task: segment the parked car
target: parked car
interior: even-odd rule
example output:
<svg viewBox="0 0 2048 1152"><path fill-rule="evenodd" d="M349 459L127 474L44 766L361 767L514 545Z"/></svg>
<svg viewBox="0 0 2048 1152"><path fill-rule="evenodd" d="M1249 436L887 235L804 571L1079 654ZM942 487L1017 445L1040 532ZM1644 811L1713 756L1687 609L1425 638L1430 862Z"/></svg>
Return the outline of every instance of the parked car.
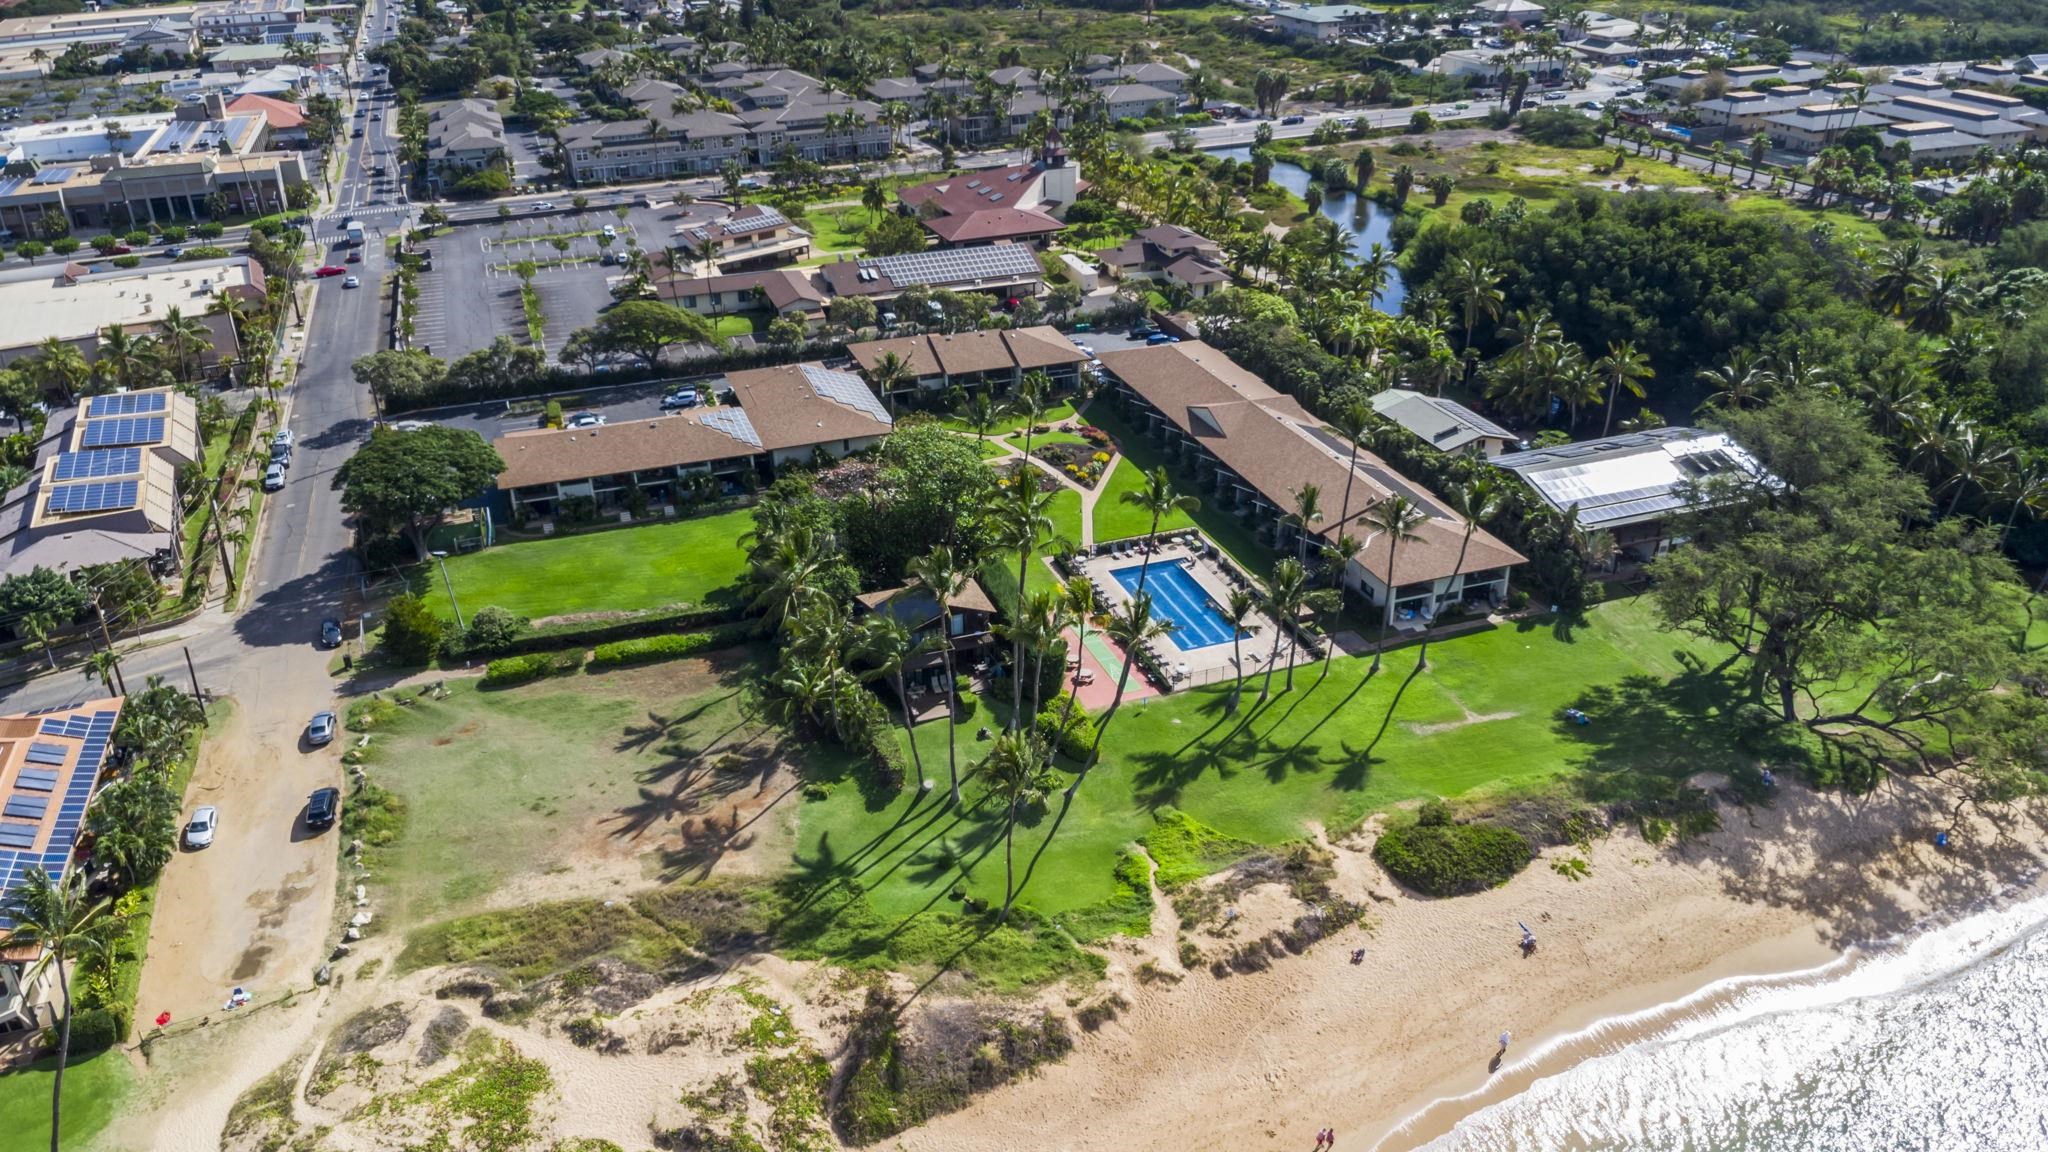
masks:
<svg viewBox="0 0 2048 1152"><path fill-rule="evenodd" d="M333 618L326 618L321 622L320 641L322 646L328 648L337 648L343 643L343 634L339 622Z"/></svg>
<svg viewBox="0 0 2048 1152"><path fill-rule="evenodd" d="M661 400L661 409L666 410L675 410L691 408L699 404L701 399L696 388L682 388L664 395Z"/></svg>
<svg viewBox="0 0 2048 1152"><path fill-rule="evenodd" d="M343 289L353 289L360 287L360 281L358 277L354 275L349 275L343 280Z"/></svg>
<svg viewBox="0 0 2048 1152"><path fill-rule="evenodd" d="M1162 331L1155 331L1146 338L1147 346L1156 346L1180 342L1178 338Z"/></svg>
<svg viewBox="0 0 2048 1152"><path fill-rule="evenodd" d="M325 786L310 795L305 810L305 821L309 830L323 830L332 826L338 818L341 801L340 789Z"/></svg>
<svg viewBox="0 0 2048 1152"><path fill-rule="evenodd" d="M362 262L362 253L359 251L352 251L346 256L344 264L358 264Z"/></svg>
<svg viewBox="0 0 2048 1152"><path fill-rule="evenodd" d="M263 479L263 491L272 492L280 490L286 485L286 471L284 465L278 462L272 462L266 468Z"/></svg>
<svg viewBox="0 0 2048 1152"><path fill-rule="evenodd" d="M1553 102L1566 100L1568 94L1562 90L1555 90L1544 93L1543 100Z"/></svg>
<svg viewBox="0 0 2048 1152"><path fill-rule="evenodd" d="M314 715L309 722L306 732L308 743L313 746L325 745L334 739L337 727L337 717L333 711L323 711Z"/></svg>
<svg viewBox="0 0 2048 1152"><path fill-rule="evenodd" d="M313 274L314 278L326 278L346 274L347 270L345 266L339 265L323 265L315 270Z"/></svg>
<svg viewBox="0 0 2048 1152"><path fill-rule="evenodd" d="M1149 324L1140 324L1132 327L1128 333L1129 339L1136 340L1146 339L1157 333L1158 329Z"/></svg>
<svg viewBox="0 0 2048 1152"><path fill-rule="evenodd" d="M617 235L616 227L612 225L605 225L602 229L602 235L609 239L616 239Z"/></svg>
<svg viewBox="0 0 2048 1152"><path fill-rule="evenodd" d="M566 422L566 426L570 428L581 428L602 426L606 423L606 419L603 415L592 412L580 412L569 418Z"/></svg>
<svg viewBox="0 0 2048 1152"><path fill-rule="evenodd" d="M273 436L273 445L283 445L288 448L294 447L296 442L296 433L289 428L280 428Z"/></svg>
<svg viewBox="0 0 2048 1152"><path fill-rule="evenodd" d="M216 807L209 805L196 808L184 831L184 841L188 849L198 849L210 846L214 839L218 822L218 812Z"/></svg>

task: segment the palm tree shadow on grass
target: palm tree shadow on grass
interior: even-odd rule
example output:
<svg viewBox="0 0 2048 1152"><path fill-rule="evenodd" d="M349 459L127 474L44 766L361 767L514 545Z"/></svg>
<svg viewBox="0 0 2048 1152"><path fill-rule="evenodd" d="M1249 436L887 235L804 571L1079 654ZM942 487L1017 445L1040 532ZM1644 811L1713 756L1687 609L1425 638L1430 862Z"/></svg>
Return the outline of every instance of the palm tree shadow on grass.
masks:
<svg viewBox="0 0 2048 1152"><path fill-rule="evenodd" d="M701 698L691 707L673 716L665 716L650 709L646 714L647 723L628 725L623 729L622 738L613 748L619 752L637 752L653 747L677 728L700 718L715 707L739 694L736 689L723 694ZM744 716L728 729L726 735L746 725ZM706 746L715 746L718 740L711 740Z"/></svg>

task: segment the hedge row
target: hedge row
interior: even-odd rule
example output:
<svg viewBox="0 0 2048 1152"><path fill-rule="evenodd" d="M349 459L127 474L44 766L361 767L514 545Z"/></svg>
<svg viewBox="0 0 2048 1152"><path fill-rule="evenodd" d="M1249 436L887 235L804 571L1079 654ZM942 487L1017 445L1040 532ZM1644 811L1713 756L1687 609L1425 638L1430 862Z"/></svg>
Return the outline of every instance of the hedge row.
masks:
<svg viewBox="0 0 2048 1152"><path fill-rule="evenodd" d="M550 653L535 653L492 660L488 665L482 683L487 687L508 687L541 679L546 677L574 673L583 667L584 651L578 648L569 651Z"/></svg>
<svg viewBox="0 0 2048 1152"><path fill-rule="evenodd" d="M667 634L603 644L596 647L591 663L595 667L616 667L681 658L735 644L745 639L753 629L750 622L728 623L705 631L676 634Z"/></svg>
<svg viewBox="0 0 2048 1152"><path fill-rule="evenodd" d="M526 630L509 642L487 649L479 649L466 655L496 657L576 647L587 649L618 640L700 629L733 621L740 617L744 606L736 604L707 606L697 605L651 610L629 616Z"/></svg>

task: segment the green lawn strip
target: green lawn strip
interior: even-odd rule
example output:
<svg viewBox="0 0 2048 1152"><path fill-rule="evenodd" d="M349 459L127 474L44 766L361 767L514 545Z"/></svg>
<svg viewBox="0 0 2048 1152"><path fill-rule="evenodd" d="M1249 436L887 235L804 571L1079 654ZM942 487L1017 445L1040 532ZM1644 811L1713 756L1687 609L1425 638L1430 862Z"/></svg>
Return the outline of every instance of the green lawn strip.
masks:
<svg viewBox="0 0 2048 1152"><path fill-rule="evenodd" d="M83 1149L93 1146L99 1133L106 1128L132 1086L133 1075L119 1051L109 1050L74 1059L65 1069L61 1149ZM13 1149L48 1148L50 1137L50 1107L55 1061L52 1057L32 1063L27 1069L0 1074L0 1145Z"/></svg>
<svg viewBox="0 0 2048 1152"><path fill-rule="evenodd" d="M1731 713L1736 684L1722 675L1692 671L1680 657L1713 657L1702 645L1657 628L1650 604L1622 599L1593 609L1586 624L1565 631L1546 621L1487 630L1433 644L1430 669L1410 680L1412 648L1396 649L1381 675L1367 678L1368 659L1338 658L1322 683L1317 665L1296 670L1294 692L1284 692L1284 670L1273 677L1274 698L1258 706L1259 677L1248 682L1246 701L1236 716L1224 715L1227 683L1125 705L1104 741L1102 757L1037 865L1023 901L1056 918L1116 898L1115 861L1128 844L1152 834L1160 815L1175 809L1223 836L1266 847L1301 837L1309 820L1339 830L1391 805L1428 796L1463 798L1563 793L1609 802L1671 796L1690 773L1751 763L1747 727ZM1002 899L1002 857L997 814L977 808L936 818L907 791L877 811L841 790L804 808L801 858L856 857L869 902L883 915L909 915L955 884L980 899ZM1001 727L1006 695L955 728L962 774L987 754L976 730ZM927 723L915 731L927 774L945 789L946 725ZM1018 831L1019 872L1037 851L1061 800L1055 791L1050 813L1029 815ZM1594 720L1583 728L1559 719L1564 707L1584 707ZM1399 705L1374 743L1397 693Z"/></svg>
<svg viewBox="0 0 2048 1152"><path fill-rule="evenodd" d="M717 336L728 339L736 336L751 335L766 331L767 325L771 318L759 310L719 316L714 319L714 332Z"/></svg>
<svg viewBox="0 0 2048 1152"><path fill-rule="evenodd" d="M750 510L739 509L686 519L506 544L446 559L446 570L466 615L493 604L529 618L583 612L630 610L674 603L704 603L727 591L744 572L746 557L736 541L753 526ZM450 614L446 594L427 597L438 612Z"/></svg>
<svg viewBox="0 0 2048 1152"><path fill-rule="evenodd" d="M1006 414L989 429L989 435L1006 436L1025 427L1029 422L1022 414ZM1075 414L1070 402L1062 401L1051 406L1042 415L1038 423L1048 425L1055 424L1070 418ZM942 418L941 423L947 428L972 434L976 431L969 423L955 415L949 415ZM1021 440L1016 445L1021 449Z"/></svg>
<svg viewBox="0 0 2048 1152"><path fill-rule="evenodd" d="M1166 463L1155 447L1139 432L1122 420L1107 404L1095 404L1088 411L1089 422L1112 434L1124 458L1118 465L1107 489L1097 499L1095 510L1095 538L1098 544L1123 537L1142 535L1149 525L1149 516L1123 504L1118 494L1140 483L1141 474ZM1259 577L1270 574L1276 556L1258 542L1236 515L1217 508L1207 496L1192 517L1192 523L1246 569ZM1193 483L1185 474L1174 473L1175 482L1186 492ZM1135 526L1120 534L1111 533L1111 529L1129 525L1135 520ZM1171 522L1162 520L1161 531L1167 530ZM1187 527L1185 521L1174 526Z"/></svg>
<svg viewBox="0 0 2048 1152"><path fill-rule="evenodd" d="M1102 543L1142 536L1152 527L1149 512L1125 502L1124 494L1142 491L1147 469L1139 467L1134 459L1125 459L1117 465L1096 502L1094 513L1095 541ZM1159 532L1170 532L1195 527L1196 519L1176 510L1159 521Z"/></svg>

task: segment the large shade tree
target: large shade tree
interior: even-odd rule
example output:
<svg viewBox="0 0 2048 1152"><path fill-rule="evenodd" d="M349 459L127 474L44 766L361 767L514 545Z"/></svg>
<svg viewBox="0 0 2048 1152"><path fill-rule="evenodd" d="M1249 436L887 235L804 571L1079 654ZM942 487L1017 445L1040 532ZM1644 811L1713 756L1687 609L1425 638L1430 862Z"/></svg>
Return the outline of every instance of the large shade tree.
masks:
<svg viewBox="0 0 2048 1152"><path fill-rule="evenodd" d="M380 427L362 447L336 471L332 486L342 492L342 508L357 518L359 527L370 534L403 534L422 558L427 554L427 535L459 504L475 498L492 485L505 464L493 447L475 432L434 425L409 430Z"/></svg>

